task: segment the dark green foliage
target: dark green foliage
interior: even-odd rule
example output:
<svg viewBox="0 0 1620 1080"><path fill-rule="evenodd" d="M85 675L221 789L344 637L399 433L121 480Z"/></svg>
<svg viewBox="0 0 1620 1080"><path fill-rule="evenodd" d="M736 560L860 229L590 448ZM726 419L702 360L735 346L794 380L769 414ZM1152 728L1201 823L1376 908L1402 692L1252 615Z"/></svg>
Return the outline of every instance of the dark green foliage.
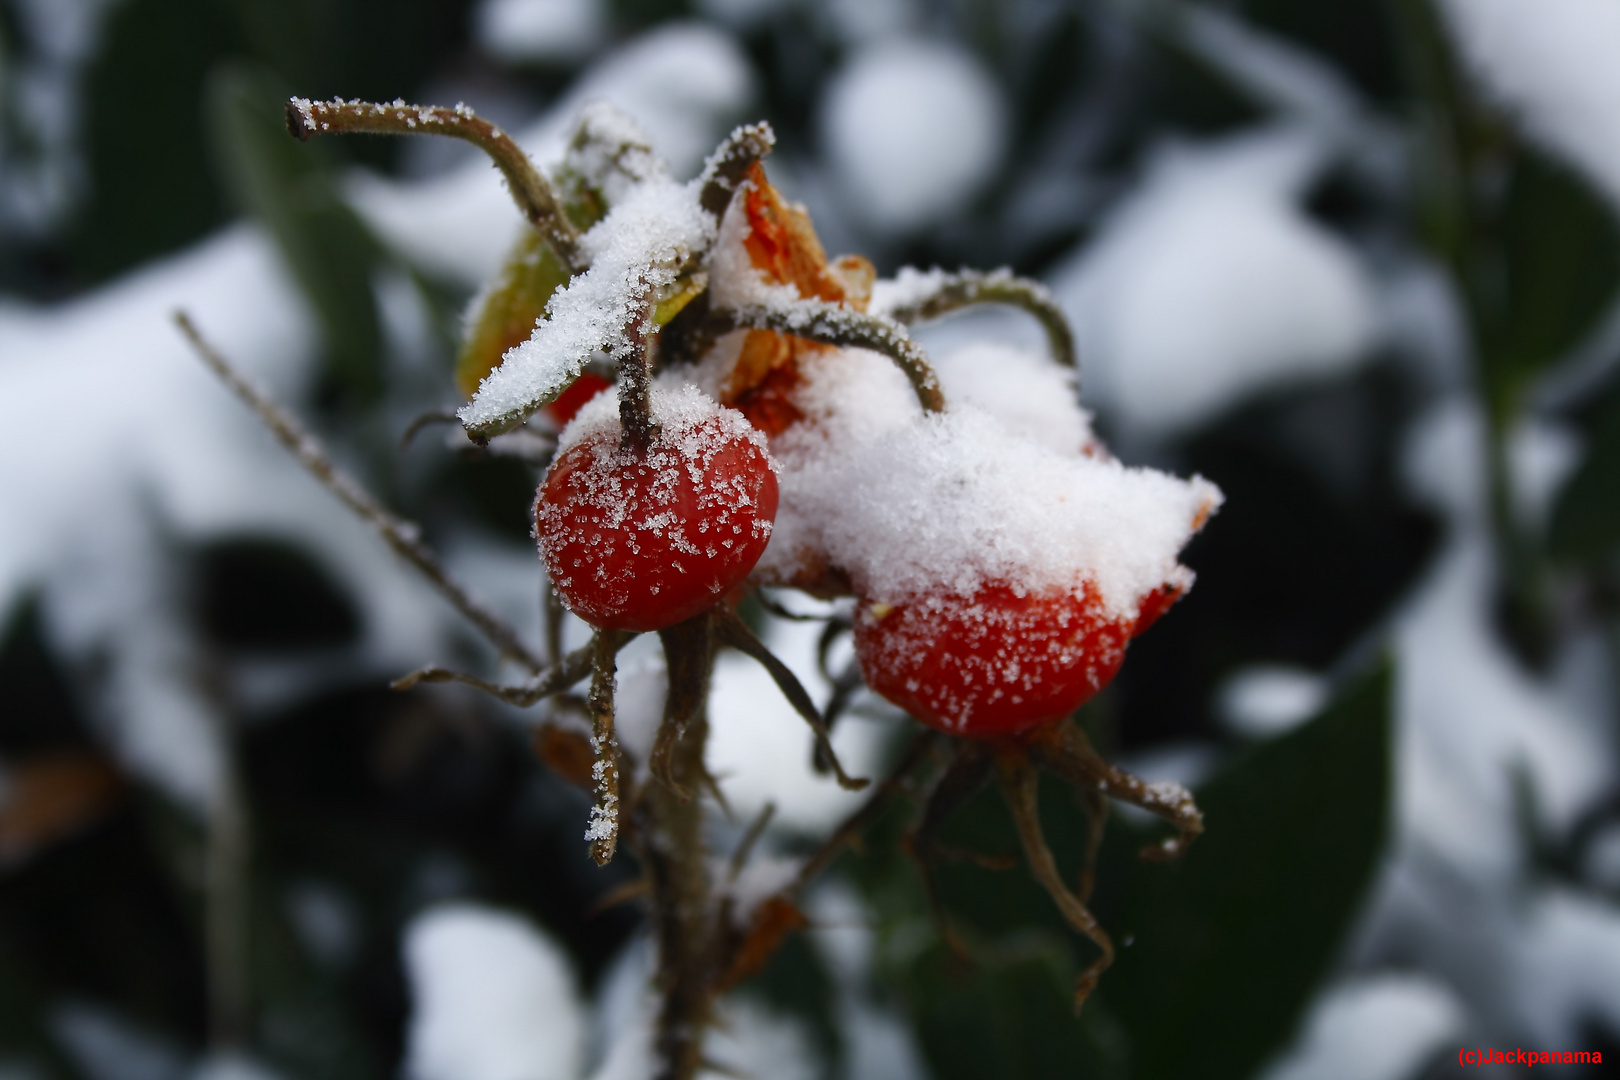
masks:
<svg viewBox="0 0 1620 1080"><path fill-rule="evenodd" d="M360 630L359 617L341 587L301 551L284 544L253 538L214 542L198 553L194 591L198 626L216 642L227 647L255 650L313 649L345 644L355 639Z"/></svg>
<svg viewBox="0 0 1620 1080"><path fill-rule="evenodd" d="M290 87L263 69L233 64L217 71L210 84L211 125L218 146L222 171L237 202L266 227L316 315L324 338L330 378L346 396L360 400L373 399L382 392L381 327L371 284L378 249L354 213L339 197L324 144L303 145L288 137L283 114Z"/></svg>
<svg viewBox="0 0 1620 1080"><path fill-rule="evenodd" d="M1338 955L1345 931L1359 909L1385 842L1390 784L1390 672L1386 665L1360 679L1322 716L1294 732L1258 747L1228 767L1196 792L1208 829L1182 862L1165 867L1141 864L1106 908L1116 941L1130 940L1104 985L1105 998L1133 1038L1137 1080L1168 1080L1195 1075L1208 1080L1248 1077L1286 1041L1314 990Z"/></svg>

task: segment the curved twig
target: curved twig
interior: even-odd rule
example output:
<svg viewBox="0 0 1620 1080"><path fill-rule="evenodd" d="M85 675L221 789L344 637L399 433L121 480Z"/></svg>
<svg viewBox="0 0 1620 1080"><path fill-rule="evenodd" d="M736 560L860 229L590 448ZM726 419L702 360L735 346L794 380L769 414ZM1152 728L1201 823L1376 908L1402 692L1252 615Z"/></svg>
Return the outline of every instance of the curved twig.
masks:
<svg viewBox="0 0 1620 1080"><path fill-rule="evenodd" d="M890 318L862 313L846 307L817 300L801 300L791 304L711 310L706 330L715 335L737 329L766 329L836 346L865 348L886 355L899 366L911 383L919 403L926 412L944 412L945 401L939 381L922 347L910 338L904 326Z"/></svg>
<svg viewBox="0 0 1620 1080"><path fill-rule="evenodd" d="M810 725L815 734L819 752L832 769L839 785L847 790L862 790L870 784L869 780L850 777L842 767L831 744L829 734L820 712L794 673L762 643L734 612L721 608L717 612L714 622L719 641L747 655L761 664L793 707Z"/></svg>
<svg viewBox="0 0 1620 1080"><path fill-rule="evenodd" d="M768 122L762 121L754 124L742 125L734 129L707 160L701 176L703 182L699 202L705 211L718 218L724 213L736 189L751 166L769 154L775 143L774 131Z"/></svg>
<svg viewBox="0 0 1620 1080"><path fill-rule="evenodd" d="M973 305L984 304L1002 304L1017 307L1034 316L1045 330L1054 359L1065 366L1078 369L1078 357L1073 332L1062 309L1049 289L1038 281L1016 276L1004 268L989 273L966 269L950 274L936 269L924 275L912 272L924 288L885 308L881 314L903 324L932 320ZM908 278L903 272L901 282L906 283Z"/></svg>
<svg viewBox="0 0 1620 1080"><path fill-rule="evenodd" d="M462 139L483 149L503 175L513 199L537 231L548 238L564 261L577 272L584 269L577 230L564 214L553 190L527 154L502 129L479 117L463 103L453 108L407 104L400 98L391 103L334 100L326 102L294 97L286 103L286 122L289 133L302 142L316 134L364 133L369 134L436 134Z"/></svg>
<svg viewBox="0 0 1620 1080"><path fill-rule="evenodd" d="M390 685L393 690L407 690L420 683L436 683L455 682L475 687L510 704L526 708L546 697L563 691L575 685L592 672L595 654L594 643L570 652L558 663L539 672L535 677L520 685L503 685L491 683L479 677L434 665L428 665L399 678ZM634 636L620 633L614 643L615 652Z"/></svg>

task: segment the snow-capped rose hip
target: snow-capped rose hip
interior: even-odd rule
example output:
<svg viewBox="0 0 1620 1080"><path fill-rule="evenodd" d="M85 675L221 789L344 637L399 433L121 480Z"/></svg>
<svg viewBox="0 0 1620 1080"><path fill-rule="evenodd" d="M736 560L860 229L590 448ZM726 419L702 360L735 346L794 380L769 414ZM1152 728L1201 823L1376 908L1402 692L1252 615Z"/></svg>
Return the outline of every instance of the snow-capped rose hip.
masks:
<svg viewBox="0 0 1620 1080"><path fill-rule="evenodd" d="M969 596L944 591L894 604L861 601L854 626L857 657L869 687L925 723L952 734L986 739L1012 735L1067 717L1110 682L1123 662L1127 640L1144 630L1181 594L1175 586L1155 591L1140 603L1136 617L1111 617L1092 587L1044 593L1019 592L1003 584L985 585Z"/></svg>
<svg viewBox="0 0 1620 1080"><path fill-rule="evenodd" d="M654 392L651 415L658 427L644 449L625 445L613 395L605 395L587 406L564 433L561 448L536 495L535 526L540 551L556 591L567 607L586 622L604 629L644 632L667 628L711 607L748 574L767 545L777 505L777 482L761 435L737 412L688 387L678 392Z"/></svg>

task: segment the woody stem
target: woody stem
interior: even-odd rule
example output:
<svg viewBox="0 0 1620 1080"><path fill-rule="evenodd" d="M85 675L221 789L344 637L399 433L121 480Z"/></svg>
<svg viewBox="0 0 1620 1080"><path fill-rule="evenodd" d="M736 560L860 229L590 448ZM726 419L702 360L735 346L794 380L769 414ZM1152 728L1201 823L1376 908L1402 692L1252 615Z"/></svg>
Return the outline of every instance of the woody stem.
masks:
<svg viewBox="0 0 1620 1080"><path fill-rule="evenodd" d="M576 272L583 269L578 232L563 212L553 190L529 157L506 133L462 104L453 108L407 104L400 100L389 104L339 100L327 102L292 97L286 105L287 131L302 142L315 134L436 134L461 139L477 146L489 156L504 177L513 200L539 233L547 237L563 260Z"/></svg>

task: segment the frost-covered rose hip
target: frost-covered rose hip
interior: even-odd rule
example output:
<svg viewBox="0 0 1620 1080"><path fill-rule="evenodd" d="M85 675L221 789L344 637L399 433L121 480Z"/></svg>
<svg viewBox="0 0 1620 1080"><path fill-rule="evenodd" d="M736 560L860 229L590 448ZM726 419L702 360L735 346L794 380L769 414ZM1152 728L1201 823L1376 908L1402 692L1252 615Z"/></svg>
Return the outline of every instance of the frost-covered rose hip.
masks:
<svg viewBox="0 0 1620 1080"><path fill-rule="evenodd" d="M1066 717L1108 684L1123 663L1127 641L1142 631L1180 595L1180 588L1165 588L1149 594L1134 617L1111 617L1093 587L1041 593L1017 592L1005 585L985 585L969 596L944 592L895 604L862 602L856 611L855 638L858 661L870 687L926 724L956 735L991 738L1012 735Z"/></svg>
<svg viewBox="0 0 1620 1080"><path fill-rule="evenodd" d="M658 430L645 449L624 446L614 395L602 395L586 407L564 433L559 452L539 490L535 504L536 536L549 575L564 604L584 621L601 628L642 632L669 627L709 608L750 572L768 543L777 506L778 486L762 437L736 410L724 408L691 386L676 392L654 392L651 411Z"/></svg>

